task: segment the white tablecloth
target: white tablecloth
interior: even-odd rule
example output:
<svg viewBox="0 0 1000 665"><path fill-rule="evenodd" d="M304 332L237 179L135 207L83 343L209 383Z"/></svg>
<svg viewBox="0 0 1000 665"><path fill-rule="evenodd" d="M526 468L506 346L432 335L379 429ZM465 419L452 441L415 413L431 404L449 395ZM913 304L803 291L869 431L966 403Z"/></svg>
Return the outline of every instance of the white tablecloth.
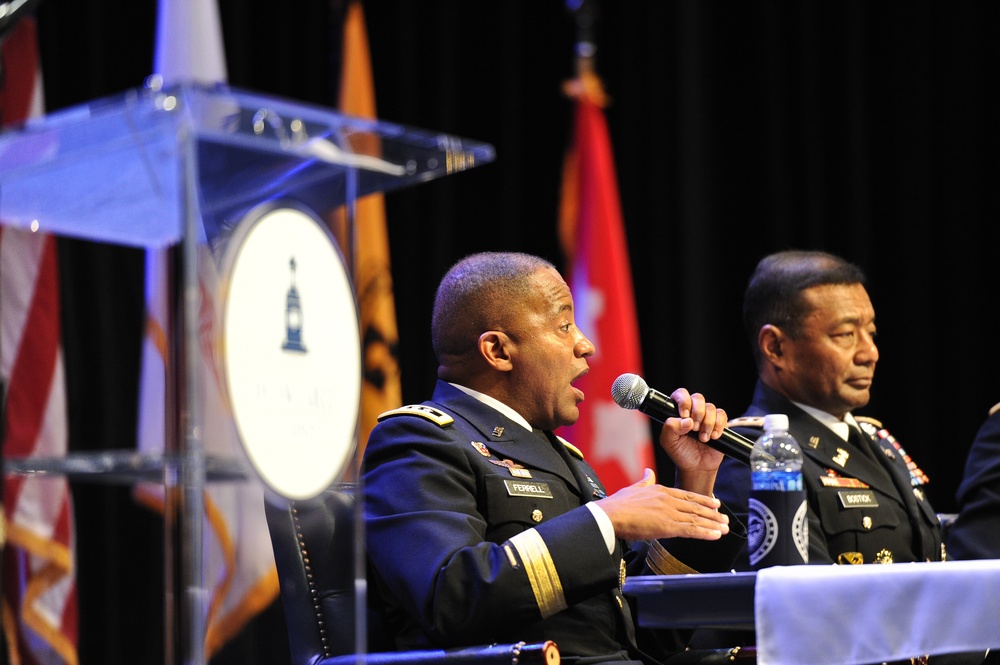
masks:
<svg viewBox="0 0 1000 665"><path fill-rule="evenodd" d="M855 665L907 658L917 655L1000 648L1000 560L879 565L806 566L774 567L757 573L754 609L759 663L763 665Z"/></svg>

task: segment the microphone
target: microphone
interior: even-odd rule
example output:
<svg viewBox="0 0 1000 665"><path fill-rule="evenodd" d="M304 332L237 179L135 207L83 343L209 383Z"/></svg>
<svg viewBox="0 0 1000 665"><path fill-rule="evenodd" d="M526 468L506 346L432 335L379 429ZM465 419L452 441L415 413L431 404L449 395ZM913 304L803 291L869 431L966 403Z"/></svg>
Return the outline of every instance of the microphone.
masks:
<svg viewBox="0 0 1000 665"><path fill-rule="evenodd" d="M679 417L676 404L669 396L648 387L644 379L635 374L626 373L619 376L614 382L611 389L611 395L616 404L622 408L632 410L636 409L662 424L670 417ZM710 439L706 444L723 453L749 465L749 456L754 444L751 440L726 427L718 439Z"/></svg>

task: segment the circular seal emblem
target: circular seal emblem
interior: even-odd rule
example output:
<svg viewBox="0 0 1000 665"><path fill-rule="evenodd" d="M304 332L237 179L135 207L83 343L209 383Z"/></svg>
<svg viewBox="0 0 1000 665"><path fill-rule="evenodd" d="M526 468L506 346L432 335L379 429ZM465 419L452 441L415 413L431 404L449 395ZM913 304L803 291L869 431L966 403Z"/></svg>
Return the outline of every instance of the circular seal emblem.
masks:
<svg viewBox="0 0 1000 665"><path fill-rule="evenodd" d="M748 547L750 564L754 566L772 550L777 540L777 521L773 512L762 502L754 498L750 498L748 516Z"/></svg>
<svg viewBox="0 0 1000 665"><path fill-rule="evenodd" d="M794 545L801 557L803 563L808 563L809 559L809 553L808 549L809 535L807 516L807 504L804 499L797 509L794 515L792 525L792 534Z"/></svg>
<svg viewBox="0 0 1000 665"><path fill-rule="evenodd" d="M354 291L339 250L326 227L310 212L295 206L271 204L249 212L236 228L225 250L222 288L222 360L225 387L240 441L255 472L269 489L288 500L314 498L339 478L354 450L361 391L361 342Z"/></svg>

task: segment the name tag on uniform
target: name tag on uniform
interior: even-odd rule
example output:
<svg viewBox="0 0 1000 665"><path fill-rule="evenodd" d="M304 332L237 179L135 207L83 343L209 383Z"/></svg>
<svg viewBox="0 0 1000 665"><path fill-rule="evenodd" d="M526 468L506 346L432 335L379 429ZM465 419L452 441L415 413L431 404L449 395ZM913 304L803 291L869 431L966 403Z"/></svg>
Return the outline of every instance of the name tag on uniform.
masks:
<svg viewBox="0 0 1000 665"><path fill-rule="evenodd" d="M554 497L547 482L519 480L511 479L505 479L504 483L510 496L533 497L550 499Z"/></svg>
<svg viewBox="0 0 1000 665"><path fill-rule="evenodd" d="M838 496L841 503L844 508L862 508L877 507L879 504L872 490L843 490L838 492Z"/></svg>

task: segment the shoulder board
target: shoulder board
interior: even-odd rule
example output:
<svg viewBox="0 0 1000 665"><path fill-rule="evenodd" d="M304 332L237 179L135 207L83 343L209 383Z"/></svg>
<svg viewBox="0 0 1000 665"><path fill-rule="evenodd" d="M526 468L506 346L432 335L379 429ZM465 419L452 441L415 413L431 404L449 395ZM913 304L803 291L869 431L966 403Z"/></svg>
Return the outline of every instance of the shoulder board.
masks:
<svg viewBox="0 0 1000 665"><path fill-rule="evenodd" d="M879 429L883 428L881 421L870 417L864 416L854 416L855 420L860 423L867 423L873 425Z"/></svg>
<svg viewBox="0 0 1000 665"><path fill-rule="evenodd" d="M417 416L430 421L442 428L449 426L454 422L453 418L447 414L433 407L421 404L404 406L384 412L376 418L380 422L391 417L400 416Z"/></svg>
<svg viewBox="0 0 1000 665"><path fill-rule="evenodd" d="M988 415L992 416L993 415L998 411L1000 411L1000 403L998 403L989 409Z"/></svg>
<svg viewBox="0 0 1000 665"><path fill-rule="evenodd" d="M746 427L763 428L764 422L764 418L761 416L746 416L732 419L728 421L728 427Z"/></svg>
<svg viewBox="0 0 1000 665"><path fill-rule="evenodd" d="M578 448L561 437L556 435L559 440L566 448L571 454L581 460L583 460L584 456L583 452Z"/></svg>
<svg viewBox="0 0 1000 665"><path fill-rule="evenodd" d="M870 419L860 419L856 418L858 425L863 433L870 437L874 437L881 440L889 437L888 431L880 428L880 424L875 424L879 421L873 421Z"/></svg>

